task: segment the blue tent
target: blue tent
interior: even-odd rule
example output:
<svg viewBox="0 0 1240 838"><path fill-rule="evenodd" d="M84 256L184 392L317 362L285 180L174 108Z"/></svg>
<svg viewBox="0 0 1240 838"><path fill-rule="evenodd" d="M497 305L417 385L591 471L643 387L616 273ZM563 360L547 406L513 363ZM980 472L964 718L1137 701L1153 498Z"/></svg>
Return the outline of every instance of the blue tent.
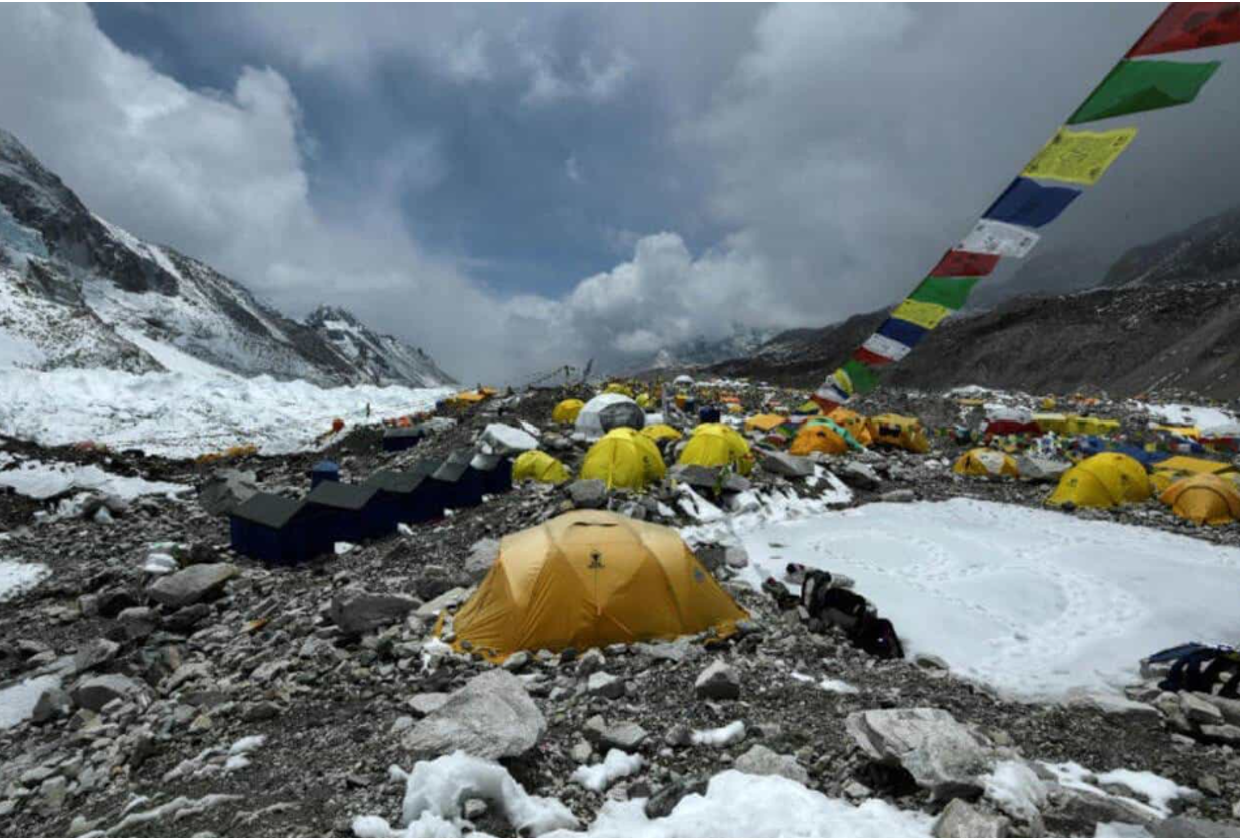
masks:
<svg viewBox="0 0 1240 838"><path fill-rule="evenodd" d="M310 482L312 490L324 481L339 482L340 478L339 467L335 462L328 460L322 460L313 466L309 473Z"/></svg>
<svg viewBox="0 0 1240 838"><path fill-rule="evenodd" d="M376 497L378 491L377 487L328 482L323 482L307 495L304 502L307 506L321 509L332 521L331 530L335 541L358 542L395 532L395 524L384 512L383 505Z"/></svg>
<svg viewBox="0 0 1240 838"><path fill-rule="evenodd" d="M330 518L318 510L307 507L304 501L297 501L270 493L257 493L231 510L229 514L231 547L235 552L271 565L286 565L297 564L334 550Z"/></svg>
<svg viewBox="0 0 1240 838"><path fill-rule="evenodd" d="M422 461L407 471L382 470L375 473L364 484L376 488L378 492L377 501L386 520L390 520L394 529L396 523L418 523L443 516L444 507L440 487L429 477L441 464L435 461Z"/></svg>
<svg viewBox="0 0 1240 838"><path fill-rule="evenodd" d="M452 452L434 472L431 477L442 486L444 504L446 508L467 508L480 504L484 490L483 472L470 467L474 454L472 449L462 448Z"/></svg>

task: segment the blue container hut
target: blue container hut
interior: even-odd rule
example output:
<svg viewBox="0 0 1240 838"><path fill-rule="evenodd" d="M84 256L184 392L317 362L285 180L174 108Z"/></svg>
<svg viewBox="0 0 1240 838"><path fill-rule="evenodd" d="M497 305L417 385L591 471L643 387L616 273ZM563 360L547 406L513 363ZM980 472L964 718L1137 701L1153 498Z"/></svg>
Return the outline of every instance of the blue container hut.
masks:
<svg viewBox="0 0 1240 838"><path fill-rule="evenodd" d="M257 493L232 509L229 513L231 547L236 552L270 565L294 565L333 551L332 519L320 511L306 506L306 502L268 493Z"/></svg>

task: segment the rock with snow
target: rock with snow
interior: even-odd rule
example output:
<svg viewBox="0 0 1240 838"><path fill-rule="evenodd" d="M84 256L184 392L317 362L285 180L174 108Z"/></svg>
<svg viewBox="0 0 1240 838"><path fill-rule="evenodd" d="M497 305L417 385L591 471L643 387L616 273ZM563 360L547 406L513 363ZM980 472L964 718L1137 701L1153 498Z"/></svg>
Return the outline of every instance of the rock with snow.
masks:
<svg viewBox="0 0 1240 838"><path fill-rule="evenodd" d="M538 446L538 440L528 432L501 423L494 423L486 426L479 439L479 443L485 453L500 456L513 456L528 451L535 450Z"/></svg>
<svg viewBox="0 0 1240 838"><path fill-rule="evenodd" d="M87 678L79 682L73 689L71 693L73 700L78 706L97 712L112 700L119 699L127 699L142 693L144 689L140 683L126 676L118 674L106 674Z"/></svg>
<svg viewBox="0 0 1240 838"><path fill-rule="evenodd" d="M328 613L333 622L346 634L359 635L401 621L419 605L418 601L409 597L394 594L374 593L358 589L346 589L333 595Z"/></svg>
<svg viewBox="0 0 1240 838"><path fill-rule="evenodd" d="M608 491L604 481L597 479L586 479L572 482L566 489L575 508L582 509L595 509L604 507L607 501Z"/></svg>
<svg viewBox="0 0 1240 838"><path fill-rule="evenodd" d="M933 838L1006 838L1009 832L1009 821L1005 818L984 813L963 800L958 798L950 801L941 814L933 829Z"/></svg>
<svg viewBox="0 0 1240 838"><path fill-rule="evenodd" d="M155 601L169 608L179 608L197 603L213 596L221 591L227 581L239 573L237 566L229 563L195 565L159 579L147 588L147 594Z"/></svg>
<svg viewBox="0 0 1240 838"><path fill-rule="evenodd" d="M990 743L969 727L958 722L946 711L934 708L912 708L862 711L850 713L845 722L846 730L867 755L882 763L900 765L908 771L919 785L931 789L946 784L962 784L977 785L977 778L987 770L995 755Z"/></svg>
<svg viewBox="0 0 1240 838"><path fill-rule="evenodd" d="M72 713L73 705L69 695L56 685L44 689L39 695L36 701L30 717L35 724L42 724L54 719L67 717Z"/></svg>
<svg viewBox="0 0 1240 838"><path fill-rule="evenodd" d="M793 756L776 753L762 744L756 744L735 760L735 770L754 775L777 775L804 784L809 784L809 775L805 768L801 766Z"/></svg>
<svg viewBox="0 0 1240 838"><path fill-rule="evenodd" d="M668 470L668 477L676 481L712 494L717 491L731 493L747 491L751 485L749 479L726 469L689 464L677 464Z"/></svg>
<svg viewBox="0 0 1240 838"><path fill-rule="evenodd" d="M426 715L403 738L403 747L416 753L440 754L458 751L489 759L520 756L536 745L546 730L546 721L518 678L507 671L495 669L476 676L447 700L442 706Z"/></svg>
<svg viewBox="0 0 1240 838"><path fill-rule="evenodd" d="M258 492L258 488L255 473L229 469L218 473L201 490L198 496L199 505L210 515L225 515L238 505L242 503Z"/></svg>
<svg viewBox="0 0 1240 838"><path fill-rule="evenodd" d="M734 668L721 660L717 659L703 669L695 681L695 694L700 698L714 700L734 700L740 698L740 681L739 676Z"/></svg>

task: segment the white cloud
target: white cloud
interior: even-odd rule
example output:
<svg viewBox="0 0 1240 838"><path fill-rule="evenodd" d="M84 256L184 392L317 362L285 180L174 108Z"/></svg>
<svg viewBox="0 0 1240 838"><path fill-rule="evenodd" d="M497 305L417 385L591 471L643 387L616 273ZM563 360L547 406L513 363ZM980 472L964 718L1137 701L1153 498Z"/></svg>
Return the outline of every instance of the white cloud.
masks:
<svg viewBox="0 0 1240 838"><path fill-rule="evenodd" d="M565 173L569 179L576 183L582 183L582 176L579 164L575 155L570 154L565 163Z"/></svg>

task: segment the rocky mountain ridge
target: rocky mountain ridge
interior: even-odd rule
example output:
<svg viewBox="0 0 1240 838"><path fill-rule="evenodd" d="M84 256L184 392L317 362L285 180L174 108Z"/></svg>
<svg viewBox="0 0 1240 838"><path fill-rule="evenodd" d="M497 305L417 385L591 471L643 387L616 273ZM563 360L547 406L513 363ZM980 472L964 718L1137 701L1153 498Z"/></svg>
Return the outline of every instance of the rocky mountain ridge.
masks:
<svg viewBox="0 0 1240 838"><path fill-rule="evenodd" d="M363 382L423 387L452 381L428 356L392 337L374 334L349 314L337 311L334 322L348 323L348 341L325 329L321 320L298 323L257 298L243 286L205 264L168 247L145 242L91 212L69 188L14 137L0 130L0 321L0 363L34 368L101 367L137 372L195 369L205 365L245 376L268 375L283 379L303 379L326 386Z"/></svg>

